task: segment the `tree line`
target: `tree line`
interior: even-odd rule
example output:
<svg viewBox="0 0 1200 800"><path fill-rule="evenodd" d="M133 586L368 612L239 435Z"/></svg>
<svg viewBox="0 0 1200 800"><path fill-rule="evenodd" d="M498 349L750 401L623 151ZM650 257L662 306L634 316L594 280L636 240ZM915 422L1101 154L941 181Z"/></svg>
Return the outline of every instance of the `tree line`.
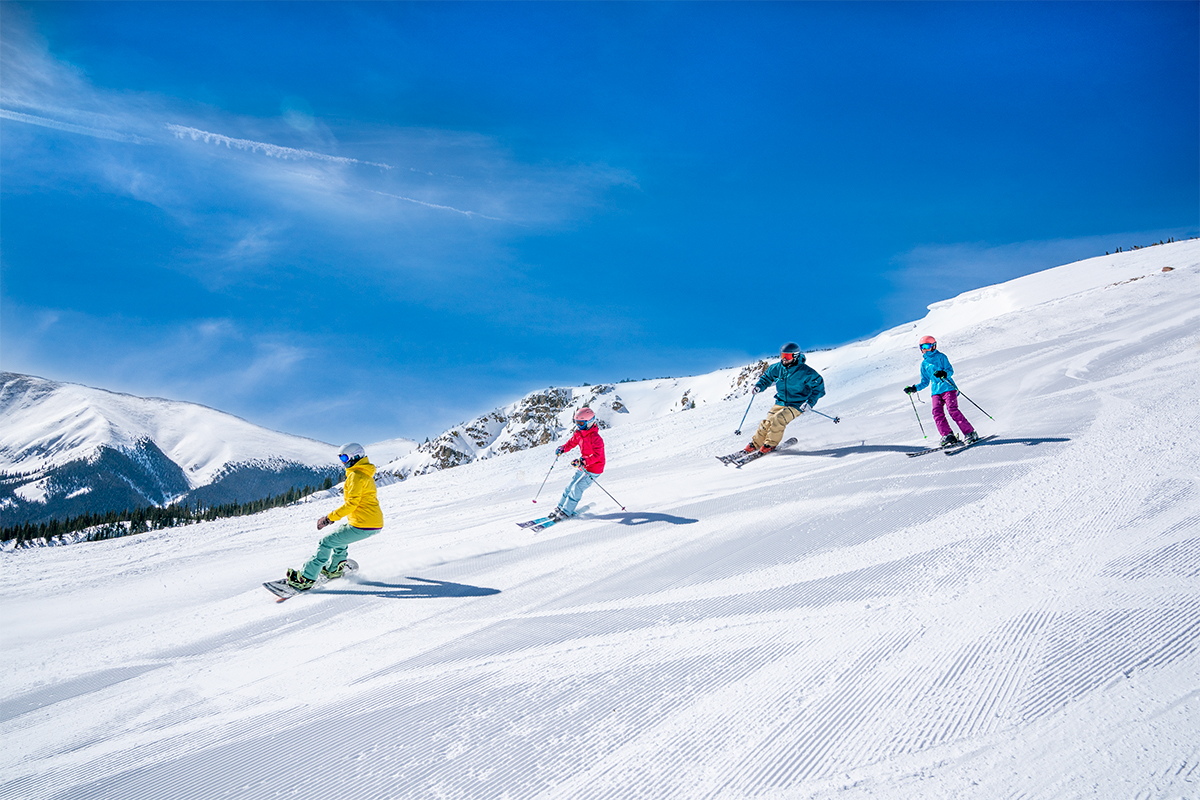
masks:
<svg viewBox="0 0 1200 800"><path fill-rule="evenodd" d="M87 535L78 541L99 541L221 518L251 515L268 509L287 506L317 491L330 489L333 485L333 477L327 477L321 486L294 487L281 494L242 503L236 500L229 503L209 505L170 504L165 506L138 507L132 510L98 512L37 523L31 522L0 528L0 543L14 542L14 547L27 547L39 540L48 545L56 537L87 531Z"/></svg>

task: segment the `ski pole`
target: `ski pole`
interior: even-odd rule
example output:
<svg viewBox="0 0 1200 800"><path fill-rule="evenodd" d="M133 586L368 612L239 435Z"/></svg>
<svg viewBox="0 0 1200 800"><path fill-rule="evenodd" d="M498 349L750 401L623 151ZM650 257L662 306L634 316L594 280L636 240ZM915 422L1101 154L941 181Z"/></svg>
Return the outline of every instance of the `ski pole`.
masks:
<svg viewBox="0 0 1200 800"><path fill-rule="evenodd" d="M923 426L920 419L919 413L915 407L915 401L911 392L909 395L912 406L917 419L924 438L928 438L924 431Z"/></svg>
<svg viewBox="0 0 1200 800"><path fill-rule="evenodd" d="M840 416L836 417L832 417L828 415L818 411L810 407L809 410L828 419L830 419L836 424L840 422Z"/></svg>
<svg viewBox="0 0 1200 800"><path fill-rule="evenodd" d="M546 476L543 480L543 482L534 498L532 502L537 504L537 498L544 487L545 484L548 479L550 473L557 462L559 455L560 454L556 454L555 461L551 463L550 471L549 469Z"/></svg>
<svg viewBox="0 0 1200 800"><path fill-rule="evenodd" d="M620 507L622 511L626 510L624 506L617 501L603 486L598 483L593 476L593 482L598 486Z"/></svg>
<svg viewBox="0 0 1200 800"><path fill-rule="evenodd" d="M738 428L739 429L735 430L735 435L742 435L741 427L744 423L754 399L755 394L752 390L750 401L744 414L741 423L740 422Z"/></svg>
<svg viewBox="0 0 1200 800"><path fill-rule="evenodd" d="M984 410L968 396L963 393L951 379L947 378L947 381L953 386L956 391L970 402L990 419L995 421L993 417Z"/></svg>

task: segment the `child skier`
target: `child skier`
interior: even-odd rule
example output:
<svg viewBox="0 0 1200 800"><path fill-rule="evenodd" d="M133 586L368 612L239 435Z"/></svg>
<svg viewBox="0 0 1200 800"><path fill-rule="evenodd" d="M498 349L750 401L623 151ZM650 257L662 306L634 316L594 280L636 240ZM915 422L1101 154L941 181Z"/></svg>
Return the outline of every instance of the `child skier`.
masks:
<svg viewBox="0 0 1200 800"><path fill-rule="evenodd" d="M977 432L957 407L958 392L956 386L950 378L954 371L949 359L937 349L937 343L933 336L925 336L920 341L920 348L923 354L921 369L922 380L919 384L905 387L904 392L911 394L931 385L932 414L938 431L942 438L940 443L942 447L963 443L954 433L946 418L947 411L965 436L965 444L973 443L979 439Z"/></svg>
<svg viewBox="0 0 1200 800"><path fill-rule="evenodd" d="M603 471L605 466L604 443L600 435L594 412L586 406L574 414L573 419L576 430L567 441L555 450L557 456L579 445L582 455L571 463L578 468L575 475L564 491L556 509L549 514L552 518L560 520L575 515L575 510L584 492Z"/></svg>
<svg viewBox="0 0 1200 800"><path fill-rule="evenodd" d="M383 526L383 515L377 499L377 490L374 478L376 467L370 463L362 446L357 443L347 443L340 448L339 459L346 468L346 478L343 494L343 504L317 521L317 529L320 530L345 517L347 521L321 539L315 555L307 561L301 571L288 568L286 581L289 586L302 591L312 588L318 576L323 573L327 578L341 577L348 554L348 545L365 539L379 532Z"/></svg>
<svg viewBox="0 0 1200 800"><path fill-rule="evenodd" d="M788 342L781 347L780 362L768 367L752 389L756 395L775 382L775 404L768 413L749 444L743 449L748 453L758 450L765 454L775 449L782 440L787 425L803 413L811 409L825 393L823 378L813 369L805 364L805 357L796 343Z"/></svg>

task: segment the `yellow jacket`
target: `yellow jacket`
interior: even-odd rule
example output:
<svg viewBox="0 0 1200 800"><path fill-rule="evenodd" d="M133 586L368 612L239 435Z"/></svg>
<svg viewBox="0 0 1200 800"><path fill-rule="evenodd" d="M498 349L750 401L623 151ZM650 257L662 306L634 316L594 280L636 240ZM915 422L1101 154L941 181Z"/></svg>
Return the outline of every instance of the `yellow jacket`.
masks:
<svg viewBox="0 0 1200 800"><path fill-rule="evenodd" d="M330 521L335 521L345 517L352 527L368 529L379 529L383 527L383 515L378 501L374 475L377 469L364 457L346 470L346 478L343 495L345 500L342 505L327 515Z"/></svg>

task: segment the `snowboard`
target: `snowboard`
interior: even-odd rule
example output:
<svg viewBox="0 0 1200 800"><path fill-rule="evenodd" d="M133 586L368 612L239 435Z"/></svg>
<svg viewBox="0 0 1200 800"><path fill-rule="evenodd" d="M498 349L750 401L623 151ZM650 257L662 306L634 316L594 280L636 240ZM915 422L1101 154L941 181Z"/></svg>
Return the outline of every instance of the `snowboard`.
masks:
<svg viewBox="0 0 1200 800"><path fill-rule="evenodd" d="M312 588L305 590L298 590L288 584L286 580L280 580L265 582L263 586L278 597L276 602L280 602L300 594L305 594L318 589L333 579L329 578L321 572L315 581ZM343 577L357 570L359 565L351 559L347 559L343 571Z"/></svg>

